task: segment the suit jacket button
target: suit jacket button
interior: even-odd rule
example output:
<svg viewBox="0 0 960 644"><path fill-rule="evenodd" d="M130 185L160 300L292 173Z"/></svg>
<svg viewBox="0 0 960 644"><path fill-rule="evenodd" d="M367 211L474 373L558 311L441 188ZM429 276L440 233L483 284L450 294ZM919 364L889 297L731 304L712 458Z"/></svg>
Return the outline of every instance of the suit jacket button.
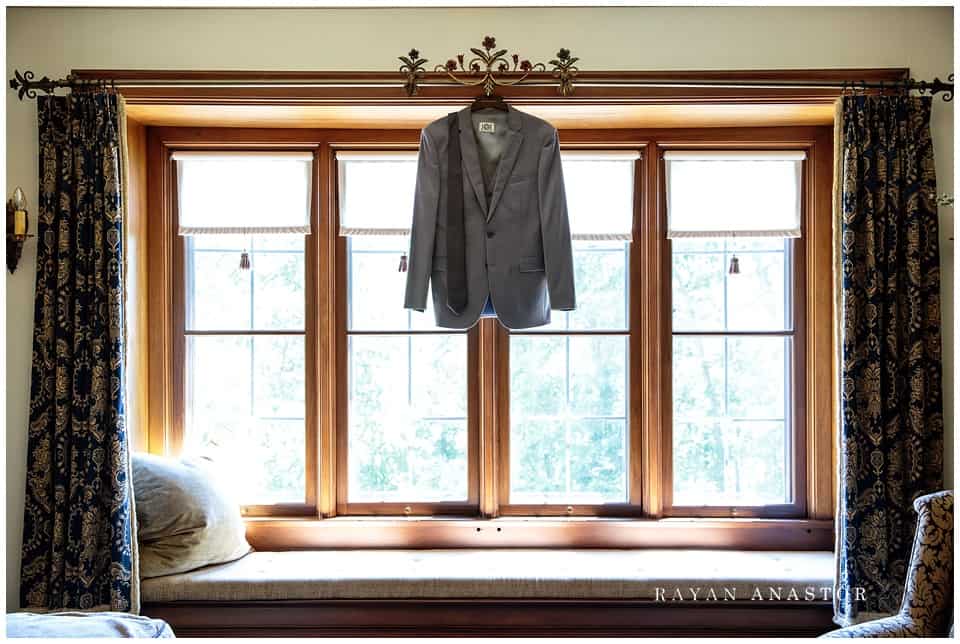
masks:
<svg viewBox="0 0 960 644"><path fill-rule="evenodd" d="M489 238L493 238L495 235L496 234L492 231L487 231L486 235L488 239Z"/></svg>

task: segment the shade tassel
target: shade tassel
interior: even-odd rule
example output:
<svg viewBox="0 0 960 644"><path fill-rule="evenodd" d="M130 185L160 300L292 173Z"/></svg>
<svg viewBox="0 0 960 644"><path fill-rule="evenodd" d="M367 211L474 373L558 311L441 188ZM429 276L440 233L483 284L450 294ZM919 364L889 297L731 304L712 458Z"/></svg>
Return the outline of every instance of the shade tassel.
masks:
<svg viewBox="0 0 960 644"><path fill-rule="evenodd" d="M251 264L250 260L249 255L246 249L241 252L240 264L239 266L240 270L248 270L251 268Z"/></svg>
<svg viewBox="0 0 960 644"><path fill-rule="evenodd" d="M408 265L406 252L401 255L398 270L399 273L407 272Z"/></svg>
<svg viewBox="0 0 960 644"><path fill-rule="evenodd" d="M740 269L739 260L737 256L733 255L730 261L728 273L732 275L740 274Z"/></svg>

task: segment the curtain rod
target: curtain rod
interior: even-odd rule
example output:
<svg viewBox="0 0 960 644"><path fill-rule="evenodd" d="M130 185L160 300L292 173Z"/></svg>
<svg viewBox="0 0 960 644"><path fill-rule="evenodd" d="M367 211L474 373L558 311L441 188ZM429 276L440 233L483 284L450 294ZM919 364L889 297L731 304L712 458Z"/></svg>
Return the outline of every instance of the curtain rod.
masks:
<svg viewBox="0 0 960 644"><path fill-rule="evenodd" d="M237 79L205 80L180 80L143 78L129 79L120 78L102 79L79 78L73 75L58 79L43 78L35 79L35 73L15 71L15 77L9 80L10 89L16 91L20 100L36 98L38 91L53 95L57 89L81 90L101 87L117 89L130 88L174 88L181 87L206 88L261 88L360 87L381 88L398 87L398 81L355 79L305 80L275 79L241 80ZM922 94L939 95L948 103L953 100L954 74L949 74L947 83L936 78L932 81L909 79L898 81L869 82L860 80L832 81L786 81L665 79L601 78L582 79L575 84L581 87L616 87L750 89L838 89L843 92L892 91L916 91ZM446 87L463 83L442 79L423 80L421 76L415 83L416 90L426 87ZM557 80L530 78L521 82L524 87L561 87ZM573 95L574 81L570 81L568 95ZM408 96L416 95L418 91L408 92Z"/></svg>
<svg viewBox="0 0 960 644"><path fill-rule="evenodd" d="M909 79L894 81L870 81L856 80L834 81L794 81L669 79L638 79L627 77L584 78L577 81L569 80L565 95L560 80L525 77L521 85L531 87L558 87L558 93L568 96L573 94L574 86L591 87L701 88L808 89L838 89L843 92L892 91L916 91L923 95L942 95L943 101L952 102L954 89L953 75L949 74L947 83L936 78L932 81ZM21 72L17 70L8 85L17 92L19 100L36 98L38 91L53 95L57 89L81 90L101 87L117 89L130 88L173 88L182 87L205 88L255 88L364 87L381 88L398 87L399 81L336 78L326 80L268 79L245 80L235 79L205 80L149 78L82 78L72 75L59 79L51 79L47 76L37 79L32 71ZM404 84L409 96L416 95L421 87L448 87L452 85L467 85L456 80L440 78L426 80L421 74L412 81L409 77Z"/></svg>

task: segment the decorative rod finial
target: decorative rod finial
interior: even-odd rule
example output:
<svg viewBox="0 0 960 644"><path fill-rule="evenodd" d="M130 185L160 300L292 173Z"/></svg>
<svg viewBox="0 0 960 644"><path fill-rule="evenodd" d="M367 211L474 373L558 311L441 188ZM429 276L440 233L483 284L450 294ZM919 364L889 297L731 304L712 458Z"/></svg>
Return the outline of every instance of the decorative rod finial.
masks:
<svg viewBox="0 0 960 644"><path fill-rule="evenodd" d="M22 101L24 97L32 99L36 97L36 92L33 86L33 80L35 76L33 72L29 70L22 73L15 69L14 78L9 80L10 88L17 91L18 99ZM45 76L40 82L49 81Z"/></svg>

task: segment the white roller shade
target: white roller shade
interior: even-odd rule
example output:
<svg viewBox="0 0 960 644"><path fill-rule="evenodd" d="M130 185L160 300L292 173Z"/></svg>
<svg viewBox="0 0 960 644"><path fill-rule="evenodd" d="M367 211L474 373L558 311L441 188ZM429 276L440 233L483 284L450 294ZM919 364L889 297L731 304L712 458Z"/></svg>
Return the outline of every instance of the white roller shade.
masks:
<svg viewBox="0 0 960 644"><path fill-rule="evenodd" d="M413 208L417 160L416 152L342 151L337 153L339 189L340 235L408 235ZM640 157L636 151L563 151L562 160L572 235L573 239L632 239L634 161Z"/></svg>
<svg viewBox="0 0 960 644"><path fill-rule="evenodd" d="M666 151L664 155L666 171L667 211L667 238L696 237L799 237L801 233L801 198L803 151Z"/></svg>
<svg viewBox="0 0 960 644"><path fill-rule="evenodd" d="M417 151L338 151L336 155L338 168L340 235L408 235L412 219L417 166Z"/></svg>
<svg viewBox="0 0 960 644"><path fill-rule="evenodd" d="M561 152L564 179L572 239L577 240L632 240L634 196L635 161L640 158L637 151L574 151Z"/></svg>
<svg viewBox="0 0 960 644"><path fill-rule="evenodd" d="M216 152L180 151L173 154L177 167L179 201L178 205L179 235L228 234L309 234L313 154L308 152Z"/></svg>

